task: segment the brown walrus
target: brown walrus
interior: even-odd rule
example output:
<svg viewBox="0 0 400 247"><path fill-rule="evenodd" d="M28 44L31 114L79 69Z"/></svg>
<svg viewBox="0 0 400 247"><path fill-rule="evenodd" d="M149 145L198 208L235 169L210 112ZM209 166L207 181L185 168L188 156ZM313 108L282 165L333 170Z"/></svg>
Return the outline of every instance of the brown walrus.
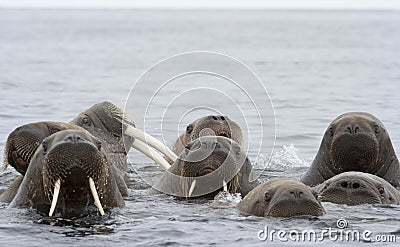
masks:
<svg viewBox="0 0 400 247"><path fill-rule="evenodd" d="M157 191L161 192L181 198L203 198L208 199L213 198L219 192L223 190L233 193L240 193L243 197L256 186L258 185L258 181L250 182L249 177L252 167L250 162L238 143L231 139L221 136L202 136L189 143L181 153L179 157L172 165L162 176L158 182L152 187Z"/></svg>
<svg viewBox="0 0 400 247"><path fill-rule="evenodd" d="M85 130L62 130L44 139L42 143L37 149L32 158L17 194L12 201L10 207L32 207L38 210L39 213L51 216L55 214L65 217L74 217L84 215L93 211L98 211L103 215L105 209L115 207L124 207L124 202L122 196L118 188L112 163L108 163L105 151L101 147L102 142L98 139L90 134Z"/></svg>
<svg viewBox="0 0 400 247"><path fill-rule="evenodd" d="M337 175L327 180L313 188L319 195L320 199L323 201L339 204L355 205L364 204L400 204L400 192L385 180L372 174L360 172L356 172L345 172Z"/></svg>
<svg viewBox="0 0 400 247"><path fill-rule="evenodd" d="M17 128L12 132L10 134L7 139L4 151L4 161L3 165L5 170L10 165L16 169L21 175L16 177L16 178L7 189L0 196L0 202L10 203L16 194L20 184L27 170L31 160L36 150L45 138L59 131L70 129L83 130L83 129L76 125L57 122L37 122L23 125Z"/></svg>
<svg viewBox="0 0 400 247"><path fill-rule="evenodd" d="M398 186L400 173L399 162L393 148L389 135L380 120L368 113L358 112L350 112L338 116L330 125L326 131L317 155L308 171L301 179L307 185L314 186L338 174L349 171L358 171L373 174L383 178L394 186Z"/></svg>
<svg viewBox="0 0 400 247"><path fill-rule="evenodd" d="M258 186L245 196L242 201L238 205L238 209L245 214L258 216L262 217L266 216L275 217L290 217L304 215L320 216L326 213L318 198L317 194L310 190L312 189L299 181L289 178L274 178Z"/></svg>
<svg viewBox="0 0 400 247"><path fill-rule="evenodd" d="M202 136L223 136L232 139L236 142L241 145L243 140L241 128L237 123L225 116L209 115L197 119L190 124L186 127L186 131L178 138L172 148L172 151L179 155L188 143Z"/></svg>
<svg viewBox="0 0 400 247"><path fill-rule="evenodd" d="M10 133L6 141L4 152L4 168L10 165L16 169L20 173L24 175L28 167L30 161L37 148L41 145L42 141L47 137L59 131L69 129L82 129L75 125L58 122L34 122L36 123L31 123L20 126Z"/></svg>

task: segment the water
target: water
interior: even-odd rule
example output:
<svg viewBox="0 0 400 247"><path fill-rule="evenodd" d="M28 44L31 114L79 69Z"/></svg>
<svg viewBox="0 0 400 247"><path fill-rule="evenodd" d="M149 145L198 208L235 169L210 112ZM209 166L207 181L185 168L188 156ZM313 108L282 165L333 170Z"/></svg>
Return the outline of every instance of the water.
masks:
<svg viewBox="0 0 400 247"><path fill-rule="evenodd" d="M177 11L34 10L2 10L0 12L0 99L0 148L2 153L7 135L16 127L28 122L47 120L68 121L81 111L100 101L109 100L119 105L124 105L128 93L135 80L151 65L174 54L196 50L209 50L230 55L245 63L258 74L270 94L276 114L276 145L271 164L266 164L267 157L258 159L255 150L250 145L249 154L251 161L259 166L268 166L261 179L276 177L301 177L317 152L322 136L330 121L341 113L348 111L367 111L376 115L383 121L391 137L395 149L399 153L400 123L399 70L400 14L394 11ZM233 246L272 244L258 241L257 232L266 226L278 230L296 230L313 229L319 232L330 227L336 228L336 219L346 218L349 229L369 230L375 234L393 234L399 238L400 207L375 205L349 206L324 203L328 213L321 217L304 217L292 219L281 219L248 217L241 215L235 210L236 198L223 197L214 201L202 203L178 201L166 195L151 196L146 193L147 184L132 171L136 183L126 201L126 208L115 211L104 219L95 217L76 221L44 218L31 211L22 209L10 209L0 204L0 242L11 246L52 244L101 246L148 245L226 245ZM154 178L161 173L147 158L131 151L132 168L147 178ZM6 188L16 173L9 168L0 178L0 189ZM159 138L159 129L150 123L145 130ZM173 89L160 95L165 96L178 92ZM324 244L333 246L338 242L325 240ZM283 243L275 240L274 244L290 245L294 242ZM256 129L251 118L249 128ZM227 90L226 94L235 96L235 92ZM165 109L160 103L159 114ZM244 103L244 110L252 108ZM184 120L182 126L188 123L189 119Z"/></svg>

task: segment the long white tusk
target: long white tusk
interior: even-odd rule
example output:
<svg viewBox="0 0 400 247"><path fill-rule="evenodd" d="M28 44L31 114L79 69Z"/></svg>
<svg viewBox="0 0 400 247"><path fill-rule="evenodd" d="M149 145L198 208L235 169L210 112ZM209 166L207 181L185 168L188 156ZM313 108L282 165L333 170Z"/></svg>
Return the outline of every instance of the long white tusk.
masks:
<svg viewBox="0 0 400 247"><path fill-rule="evenodd" d="M178 157L176 154L165 145L161 142L152 136L134 127L128 125L125 131L125 134L130 136L145 143L159 151L163 154L167 156L169 158L174 162Z"/></svg>
<svg viewBox="0 0 400 247"><path fill-rule="evenodd" d="M92 193L94 201L95 206L99 209L100 213L103 217L104 214L104 211L101 204L95 185L95 184L92 178L90 176L89 178L89 183L90 189Z"/></svg>
<svg viewBox="0 0 400 247"><path fill-rule="evenodd" d="M143 142L139 140L135 140L132 145L132 147L143 153L147 156L153 160L163 168L166 170L170 168L170 164L158 153L152 149L147 145Z"/></svg>
<svg viewBox="0 0 400 247"><path fill-rule="evenodd" d="M196 180L194 180L191 185L189 190L188 197L192 197L191 196L194 190L196 184Z"/></svg>
<svg viewBox="0 0 400 247"><path fill-rule="evenodd" d="M50 218L54 213L56 205L58 200L60 189L61 184L61 180L59 179L58 179L55 184L54 187L53 197L50 210L49 213Z"/></svg>
<svg viewBox="0 0 400 247"><path fill-rule="evenodd" d="M223 188L226 193L228 190L227 188L227 184L225 180L223 180Z"/></svg>

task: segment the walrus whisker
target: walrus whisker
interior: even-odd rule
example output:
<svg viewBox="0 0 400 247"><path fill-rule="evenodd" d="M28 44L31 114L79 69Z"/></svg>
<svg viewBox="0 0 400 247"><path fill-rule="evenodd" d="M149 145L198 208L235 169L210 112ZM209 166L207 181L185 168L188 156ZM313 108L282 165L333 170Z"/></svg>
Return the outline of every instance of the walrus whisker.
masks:
<svg viewBox="0 0 400 247"><path fill-rule="evenodd" d="M139 140L135 140L131 146L144 154L153 160L158 164L164 169L167 170L170 168L170 164L159 154L153 150L147 145L143 142Z"/></svg>
<svg viewBox="0 0 400 247"><path fill-rule="evenodd" d="M54 187L53 197L50 210L49 213L50 218L53 214L58 200L60 189L61 183L61 179L58 179L55 184Z"/></svg>
<svg viewBox="0 0 400 247"><path fill-rule="evenodd" d="M160 152L165 155L174 162L178 158L176 154L160 141L148 134L136 128L131 126L127 126L127 127L124 134L128 135L136 139L134 143L138 140L139 140L154 148Z"/></svg>
<svg viewBox="0 0 400 247"><path fill-rule="evenodd" d="M102 216L105 214L103 208L99 199L99 197L96 189L95 184L92 178L90 176L89 179L89 183L90 189L92 193L94 201L95 206L97 207L99 211Z"/></svg>
<svg viewBox="0 0 400 247"><path fill-rule="evenodd" d="M194 190L196 184L196 180L193 180L192 184L191 185L189 190L188 197L192 197L191 196Z"/></svg>

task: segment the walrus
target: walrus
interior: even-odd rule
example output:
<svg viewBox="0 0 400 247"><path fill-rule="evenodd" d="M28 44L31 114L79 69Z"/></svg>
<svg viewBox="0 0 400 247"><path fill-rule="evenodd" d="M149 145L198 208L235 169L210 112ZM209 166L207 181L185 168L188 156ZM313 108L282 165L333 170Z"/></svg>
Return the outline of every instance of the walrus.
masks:
<svg viewBox="0 0 400 247"><path fill-rule="evenodd" d="M134 148L145 154L166 169L169 167L168 162L160 155L149 147L152 147L163 154L171 160L176 160L177 156L165 145L158 140L136 128L134 121L127 116L121 108L110 102L106 101L94 105L88 109L79 114L72 120L68 123L79 126L85 129L95 136L102 140L104 148L110 161L116 163L116 167L123 173L127 172L128 169L126 156L129 151L130 147Z"/></svg>
<svg viewBox="0 0 400 247"><path fill-rule="evenodd" d="M5 169L10 165L22 175L17 176L8 188L0 196L0 202L10 203L16 194L18 189L27 170L30 162L36 150L45 138L59 131L70 129L83 130L83 129L76 125L59 122L36 122L23 125L11 132L6 141L4 152L3 170Z"/></svg>
<svg viewBox="0 0 400 247"><path fill-rule="evenodd" d="M244 197L242 201L238 204L238 208L241 213L249 215L253 215L263 217L267 216L274 217L289 217L305 215L318 216L325 214L325 210L318 199L318 195L308 186L299 181L289 178L275 178L259 185Z"/></svg>
<svg viewBox="0 0 400 247"><path fill-rule="evenodd" d="M344 172L333 177L325 181L321 184L313 188L319 195L321 200L338 204L356 205L363 204L400 204L400 192L384 179L372 174L360 172Z"/></svg>
<svg viewBox="0 0 400 247"><path fill-rule="evenodd" d="M233 140L229 138L221 136L202 136L187 144L185 148L181 153L179 157L172 165L162 176L158 182L153 186L153 190L171 195L183 199L211 199L222 190L232 193L239 193L244 196L259 183L257 180L251 182L249 177L252 167L250 162L240 145Z"/></svg>
<svg viewBox="0 0 400 247"><path fill-rule="evenodd" d="M369 173L381 177L396 187L399 185L399 174L400 176L399 162L393 148L390 137L381 121L373 115L363 112L350 112L338 116L330 125L326 131L323 138L318 152L310 168L302 178L301 181L310 186L314 186L338 174L349 171L356 171Z"/></svg>
<svg viewBox="0 0 400 247"><path fill-rule="evenodd" d="M16 169L20 174L25 175L27 169L31 159L36 150L41 144L44 139L49 136L59 131L69 129L82 129L76 125L59 122L49 122L41 122L29 123L18 127L10 133L6 141L4 152L4 159L3 164L5 170L9 164Z"/></svg>
<svg viewBox="0 0 400 247"><path fill-rule="evenodd" d="M115 169L112 169L113 164L108 162L107 157L100 140L84 130L62 130L44 139L42 143L37 149L32 158L17 194L12 201L10 207L31 207L37 210L41 214L48 214L49 216L58 215L62 217L76 217L98 211L103 215L105 210L116 207L124 207L124 201L116 182L116 178Z"/></svg>
<svg viewBox="0 0 400 247"><path fill-rule="evenodd" d="M226 116L213 115L209 115L197 119L187 126L185 132L181 134L172 147L172 151L179 155L188 143L202 136L223 136L232 139L236 142L241 145L243 140L241 128L237 123L230 119Z"/></svg>

